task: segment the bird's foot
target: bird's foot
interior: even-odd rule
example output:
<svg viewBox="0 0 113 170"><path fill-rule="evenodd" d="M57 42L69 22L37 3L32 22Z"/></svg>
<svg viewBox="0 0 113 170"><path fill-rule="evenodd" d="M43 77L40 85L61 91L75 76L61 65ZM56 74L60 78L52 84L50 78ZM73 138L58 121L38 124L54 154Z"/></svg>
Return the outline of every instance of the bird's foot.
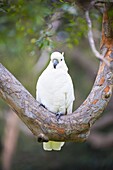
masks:
<svg viewBox="0 0 113 170"><path fill-rule="evenodd" d="M61 116L65 115L65 114L61 112L57 112L56 114L57 122L59 120Z"/></svg>
<svg viewBox="0 0 113 170"><path fill-rule="evenodd" d="M39 106L41 106L45 108L46 110L45 104L44 106L41 102Z"/></svg>

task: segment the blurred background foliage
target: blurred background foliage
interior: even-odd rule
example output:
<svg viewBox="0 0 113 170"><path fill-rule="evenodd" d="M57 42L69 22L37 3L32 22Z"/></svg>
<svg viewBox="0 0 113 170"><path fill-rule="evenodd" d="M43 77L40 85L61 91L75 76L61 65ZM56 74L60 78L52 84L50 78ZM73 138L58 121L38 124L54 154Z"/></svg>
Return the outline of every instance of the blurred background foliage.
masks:
<svg viewBox="0 0 113 170"><path fill-rule="evenodd" d="M28 90L35 98L35 88L37 79L48 63L50 53L56 50L65 52L65 59L69 68L69 72L72 77L75 89L76 100L74 104L74 110L82 103L89 93L94 82L98 68L99 63L91 51L87 39L87 25L84 16L84 12L75 5L63 1L51 0L0 0L0 61ZM22 122L16 117L13 122L12 114L6 103L4 103L0 98L0 150L1 154L0 165L5 164L9 161L4 170L25 170L38 169L47 170L74 169L78 170L85 169L104 169L109 170L113 169L113 144L107 146L101 147L102 145L98 143L98 137L93 143L91 139L84 143L66 143L61 152L46 152L42 150L42 146L36 142L35 138L31 134ZM102 17L100 12L96 9L92 9L90 14L93 22L93 31L96 44L98 51L101 37L101 25ZM105 134L108 134L113 131L113 126L110 124L101 131ZM12 155L10 149L7 152L7 145L11 145L15 140L15 146L12 150ZM111 113L113 108L111 102L105 112ZM12 127L13 131L13 137L9 138L7 134ZM96 133L96 131L92 131L92 135ZM15 128L12 124L16 122ZM39 70L37 65L41 67ZM5 144L9 139L9 143ZM97 142L97 146L93 144ZM39 62L42 57L41 63ZM9 157L5 156L9 154ZM112 116L111 120L113 120Z"/></svg>

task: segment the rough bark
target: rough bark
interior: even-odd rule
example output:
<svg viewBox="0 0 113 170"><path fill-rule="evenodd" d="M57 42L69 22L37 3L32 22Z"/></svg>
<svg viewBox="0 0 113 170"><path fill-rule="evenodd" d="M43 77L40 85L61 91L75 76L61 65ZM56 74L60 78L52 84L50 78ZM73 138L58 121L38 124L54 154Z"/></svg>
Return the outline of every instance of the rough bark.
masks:
<svg viewBox="0 0 113 170"><path fill-rule="evenodd" d="M16 113L38 139L39 143L40 142L51 140L58 141L75 141L82 142L86 140L89 134L91 127L94 123L101 115L103 111L106 107L110 99L112 93L113 79L113 73L109 67L103 62L101 62L97 76L93 87L88 97L79 108L70 115L62 116L59 121L56 120L56 116L52 113L42 107L22 85L5 67L0 64L0 95L6 102ZM106 7L103 17L103 24L101 50L105 58L109 61L111 66L113 62L113 44L112 29L108 30L113 17L110 12L111 7ZM110 13L110 18L109 16Z"/></svg>

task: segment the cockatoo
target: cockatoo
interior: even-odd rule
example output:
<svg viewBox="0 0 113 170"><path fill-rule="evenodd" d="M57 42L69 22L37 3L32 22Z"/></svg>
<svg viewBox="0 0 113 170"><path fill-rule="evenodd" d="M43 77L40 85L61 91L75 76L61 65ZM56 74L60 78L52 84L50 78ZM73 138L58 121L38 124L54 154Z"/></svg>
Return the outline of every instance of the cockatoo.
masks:
<svg viewBox="0 0 113 170"><path fill-rule="evenodd" d="M36 89L36 99L39 103L50 111L56 114L57 119L59 122L60 116L72 113L73 102L75 98L74 96L74 92L72 80L69 74L68 73L68 69L64 59L64 53L57 52L53 52L51 55L51 59L49 64L47 67L40 76L37 82ZM47 151L56 150L61 150L61 148L64 144L64 142L60 142L51 141L47 142L43 142L43 146L44 150L49 150Z"/></svg>

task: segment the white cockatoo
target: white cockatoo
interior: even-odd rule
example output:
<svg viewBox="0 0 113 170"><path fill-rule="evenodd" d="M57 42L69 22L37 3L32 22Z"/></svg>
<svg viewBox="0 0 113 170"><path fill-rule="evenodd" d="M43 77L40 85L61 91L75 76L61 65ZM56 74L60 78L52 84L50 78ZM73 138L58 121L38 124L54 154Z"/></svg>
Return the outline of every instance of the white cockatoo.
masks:
<svg viewBox="0 0 113 170"><path fill-rule="evenodd" d="M53 52L51 55L51 59L49 64L47 67L40 76L37 82L36 91L36 99L39 103L50 111L56 114L57 120L59 120L61 115L72 113L73 102L75 98L74 96L74 92L73 85L70 75L68 73L68 69L64 59L64 53L57 52ZM47 142L43 142L43 146L44 150L49 150L47 151L56 150L61 150L61 148L64 144L64 142L60 142L51 141Z"/></svg>

